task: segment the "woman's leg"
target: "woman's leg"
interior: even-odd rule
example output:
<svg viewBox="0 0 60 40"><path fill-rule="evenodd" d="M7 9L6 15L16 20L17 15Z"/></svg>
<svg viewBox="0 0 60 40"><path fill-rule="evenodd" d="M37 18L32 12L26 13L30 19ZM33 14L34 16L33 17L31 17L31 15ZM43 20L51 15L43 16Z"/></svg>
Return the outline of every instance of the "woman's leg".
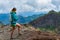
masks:
<svg viewBox="0 0 60 40"><path fill-rule="evenodd" d="M12 40L13 33L15 29L15 27L12 27L11 34L11 38Z"/></svg>
<svg viewBox="0 0 60 40"><path fill-rule="evenodd" d="M17 23L16 25L18 28L18 34L21 35L20 31L21 29L21 25Z"/></svg>

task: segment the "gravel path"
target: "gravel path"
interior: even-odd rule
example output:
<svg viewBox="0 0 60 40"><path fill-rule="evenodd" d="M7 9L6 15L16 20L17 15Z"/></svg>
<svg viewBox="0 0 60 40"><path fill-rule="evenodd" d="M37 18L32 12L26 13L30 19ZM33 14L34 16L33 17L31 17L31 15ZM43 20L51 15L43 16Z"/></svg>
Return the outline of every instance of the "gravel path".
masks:
<svg viewBox="0 0 60 40"><path fill-rule="evenodd" d="M29 33L30 29L32 28L27 29L29 28L23 27L22 28L22 29L21 31L22 35L18 35L18 31L16 27L16 31L15 29L13 36L13 40L24 40L27 36L28 34L29 36ZM8 31L11 29L11 28L7 26L3 27L5 28L0 28L0 40L10 40L10 33L12 33ZM29 31L25 32L25 30L29 30ZM26 36L26 37L25 38L25 36Z"/></svg>

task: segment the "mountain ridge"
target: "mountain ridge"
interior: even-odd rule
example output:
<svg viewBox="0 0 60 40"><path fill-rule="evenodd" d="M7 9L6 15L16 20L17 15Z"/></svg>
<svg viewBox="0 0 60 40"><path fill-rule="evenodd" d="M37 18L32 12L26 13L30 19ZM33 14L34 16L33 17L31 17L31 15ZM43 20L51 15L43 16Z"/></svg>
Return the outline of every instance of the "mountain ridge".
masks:
<svg viewBox="0 0 60 40"><path fill-rule="evenodd" d="M31 22L29 24L37 28L41 28L52 29L50 30L55 29L56 29L60 30L60 13L59 12L51 11L47 14L45 14L45 15L40 17L35 20L34 20Z"/></svg>
<svg viewBox="0 0 60 40"><path fill-rule="evenodd" d="M21 24L25 24L28 23L33 20L40 16L43 16L44 14L39 15L41 14L37 15L39 14L36 15L35 13L34 15L26 17L24 17L21 15L17 15L19 19L18 20L17 22ZM10 24L10 14L0 14L0 22L1 22L6 25L6 24ZM8 20L8 21L7 22L7 20Z"/></svg>

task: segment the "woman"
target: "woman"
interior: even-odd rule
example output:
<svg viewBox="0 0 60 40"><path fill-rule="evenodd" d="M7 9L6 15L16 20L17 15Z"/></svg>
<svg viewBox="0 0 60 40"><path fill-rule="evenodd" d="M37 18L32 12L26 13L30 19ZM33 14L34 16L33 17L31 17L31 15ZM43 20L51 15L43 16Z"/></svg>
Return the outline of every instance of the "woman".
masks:
<svg viewBox="0 0 60 40"><path fill-rule="evenodd" d="M18 28L18 34L21 35L20 30L21 25L17 23L18 18L16 14L16 8L14 8L12 9L10 15L11 13L11 28L12 26L11 33L11 40L12 38L13 33L17 26Z"/></svg>

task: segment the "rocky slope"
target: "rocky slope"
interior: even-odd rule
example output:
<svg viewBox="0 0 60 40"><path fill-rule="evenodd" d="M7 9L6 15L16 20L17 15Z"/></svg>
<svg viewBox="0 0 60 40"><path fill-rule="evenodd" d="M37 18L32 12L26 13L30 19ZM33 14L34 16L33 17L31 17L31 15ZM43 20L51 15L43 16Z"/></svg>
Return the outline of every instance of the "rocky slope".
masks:
<svg viewBox="0 0 60 40"><path fill-rule="evenodd" d="M60 14L58 13L53 13L55 12L51 13L50 13L38 18L35 20L29 23L31 25L37 28L40 27L48 29L49 28L56 29L54 28L58 29L59 32L60 30Z"/></svg>
<svg viewBox="0 0 60 40"><path fill-rule="evenodd" d="M11 39L12 40L60 40L60 36L54 33L55 34L47 32L43 32L34 28L31 26L28 27L22 27L21 30L22 35L18 35L17 30L17 28L15 31L13 37L13 39ZM11 27L5 26L4 28L0 28L0 40L10 40L10 39L10 33L12 32L9 32L10 28Z"/></svg>

